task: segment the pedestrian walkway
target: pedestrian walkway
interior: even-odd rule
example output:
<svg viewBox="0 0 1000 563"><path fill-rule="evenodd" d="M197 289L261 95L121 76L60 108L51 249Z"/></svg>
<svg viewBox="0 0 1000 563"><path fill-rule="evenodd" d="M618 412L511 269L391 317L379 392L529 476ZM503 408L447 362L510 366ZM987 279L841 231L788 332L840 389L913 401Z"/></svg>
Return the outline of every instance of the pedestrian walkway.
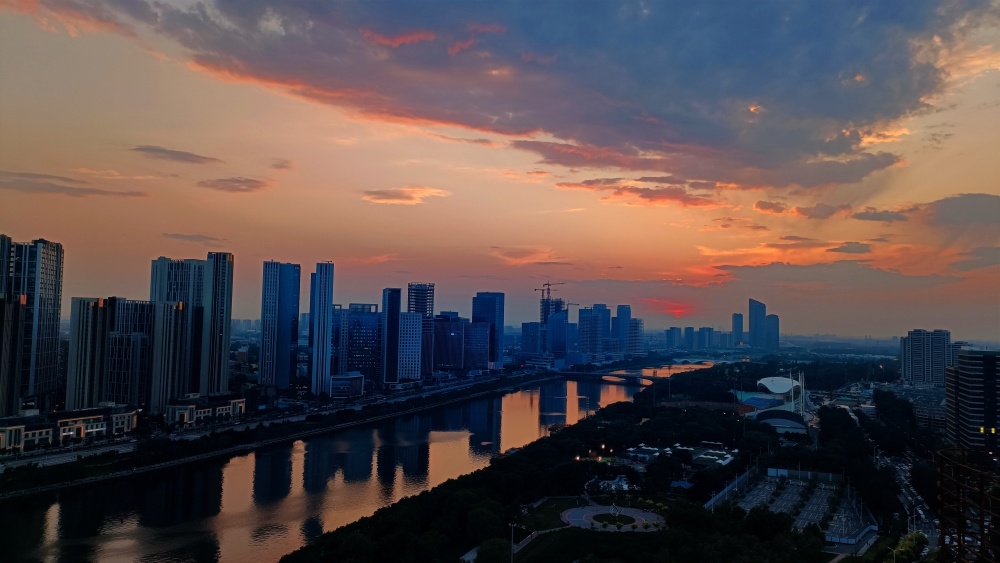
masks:
<svg viewBox="0 0 1000 563"><path fill-rule="evenodd" d="M561 514L561 518L569 525L587 529L617 531L617 527L611 526L605 527L593 518L600 515L607 515L612 516L616 514L630 517L635 520L636 527L634 531L652 531L659 528L652 523L658 522L662 525L662 521L659 516L653 513L634 508L622 508L598 505L593 505L584 507L569 509ZM631 524L622 527L620 531L633 531ZM650 524L649 528L644 527L645 522Z"/></svg>

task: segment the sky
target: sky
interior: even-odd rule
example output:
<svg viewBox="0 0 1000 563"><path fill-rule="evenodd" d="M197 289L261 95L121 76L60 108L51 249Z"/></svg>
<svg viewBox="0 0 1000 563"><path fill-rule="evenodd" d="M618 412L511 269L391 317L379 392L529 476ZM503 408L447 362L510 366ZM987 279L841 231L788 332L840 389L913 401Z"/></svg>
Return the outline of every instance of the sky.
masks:
<svg viewBox="0 0 1000 563"><path fill-rule="evenodd" d="M569 304L629 304L650 330L682 325L728 328L731 312L746 312L748 297L764 301L788 334L901 335L913 328L947 328L959 339L1000 339L1000 2L975 0L854 2L523 1L483 2L264 0L159 1L133 0L0 0L0 231L20 241L43 238L64 244L64 310L73 296L148 298L149 262L158 256L195 259L217 250L235 254L234 318L259 318L263 260L301 263L303 312L308 301L308 274L320 260L336 263L335 303L378 303L382 288L434 281L438 308L468 314L476 291L505 291L509 326L537 319L537 290L548 280Z"/></svg>

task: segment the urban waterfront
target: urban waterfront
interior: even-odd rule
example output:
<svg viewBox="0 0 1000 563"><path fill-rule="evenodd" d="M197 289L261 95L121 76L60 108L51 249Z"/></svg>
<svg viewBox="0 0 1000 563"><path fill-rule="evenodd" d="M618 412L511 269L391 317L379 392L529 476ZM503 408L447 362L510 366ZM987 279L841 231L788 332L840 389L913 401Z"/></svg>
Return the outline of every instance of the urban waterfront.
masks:
<svg viewBox="0 0 1000 563"><path fill-rule="evenodd" d="M65 561L274 561L318 535L354 521L396 501L488 465L492 456L524 445L548 434L554 426L574 423L597 407L631 399L640 386L609 382L557 381L535 385L506 395L473 400L282 446L257 451L222 462L187 466L177 470L9 503L0 517L0 536L5 546L5 556L15 560ZM706 366L684 366L685 371Z"/></svg>

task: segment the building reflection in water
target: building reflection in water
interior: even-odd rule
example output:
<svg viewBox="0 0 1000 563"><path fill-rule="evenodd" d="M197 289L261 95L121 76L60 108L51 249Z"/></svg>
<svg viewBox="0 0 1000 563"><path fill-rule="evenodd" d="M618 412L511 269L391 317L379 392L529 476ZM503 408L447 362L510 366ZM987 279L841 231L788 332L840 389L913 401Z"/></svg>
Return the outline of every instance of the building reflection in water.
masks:
<svg viewBox="0 0 1000 563"><path fill-rule="evenodd" d="M287 497L291 490L292 468L291 456L292 452L292 443L284 446L278 446L255 452L253 485L252 489L254 502L259 505L271 504Z"/></svg>
<svg viewBox="0 0 1000 563"><path fill-rule="evenodd" d="M551 425L571 423L601 405L627 399L638 389L595 381L553 381L498 397L473 399L417 415L410 415L282 446L268 448L221 462L194 464L111 483L64 491L54 496L8 502L0 513L0 560L90 561L109 560L151 561L274 560L328 531L351 522L399 499L487 465L491 456L507 448L519 447L549 433Z"/></svg>
<svg viewBox="0 0 1000 563"><path fill-rule="evenodd" d="M545 428L558 424L566 424L567 418L567 381L560 381L554 383L542 385L539 390L539 426Z"/></svg>

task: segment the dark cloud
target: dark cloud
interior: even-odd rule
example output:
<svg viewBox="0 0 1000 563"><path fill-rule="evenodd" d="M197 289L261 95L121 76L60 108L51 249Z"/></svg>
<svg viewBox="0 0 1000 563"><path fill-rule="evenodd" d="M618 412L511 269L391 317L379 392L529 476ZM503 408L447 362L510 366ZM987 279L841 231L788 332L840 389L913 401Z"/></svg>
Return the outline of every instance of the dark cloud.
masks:
<svg viewBox="0 0 1000 563"><path fill-rule="evenodd" d="M419 124L447 124L508 136L544 135L560 142L516 140L510 146L538 154L545 163L577 168L616 168L664 173L691 180L687 187L699 190L719 182L741 185L812 186L856 182L899 161L895 154L867 152L862 141L898 119L928 111L928 101L943 90L947 71L934 63L939 53L951 51L998 10L995 2L914 0L901 9L893 2L834 3L793 0L786 2L654 2L642 7L610 2L463 3L447 10L427 10L425 2L310 2L217 0L178 6L159 2L94 0L30 5L41 20L78 21L129 35L149 29L183 46L195 67L234 80L256 83L352 111L365 118Z"/></svg>
<svg viewBox="0 0 1000 563"><path fill-rule="evenodd" d="M294 168L294 163L290 160L282 158L273 158L270 168L278 170L290 170Z"/></svg>
<svg viewBox="0 0 1000 563"><path fill-rule="evenodd" d="M227 239L201 234L175 233L164 233L161 235L165 238L203 244L212 247L217 247Z"/></svg>
<svg viewBox="0 0 1000 563"><path fill-rule="evenodd" d="M626 204L639 205L674 205L684 207L720 207L722 203L706 195L690 193L682 186L673 186L650 188L633 186L629 184L629 180L621 178L598 178L576 182L560 182L555 185L562 189L576 189L607 193L601 201L621 201Z"/></svg>
<svg viewBox="0 0 1000 563"><path fill-rule="evenodd" d="M950 265L955 269L961 271L968 271L997 266L1000 265L1000 247L979 247L963 254L963 259Z"/></svg>
<svg viewBox="0 0 1000 563"><path fill-rule="evenodd" d="M110 190L90 185L86 182L65 177L42 174L0 171L0 190L6 190L32 194L39 194L62 195L72 197L83 198L92 196L113 197L144 197L149 194L141 191L129 190L124 191Z"/></svg>
<svg viewBox="0 0 1000 563"><path fill-rule="evenodd" d="M879 210L873 207L865 207L863 211L856 212L851 215L852 218L860 220L869 221L888 222L905 221L909 220L907 214L901 211Z"/></svg>
<svg viewBox="0 0 1000 563"><path fill-rule="evenodd" d="M217 158L202 156L194 153L164 148L159 146L147 145L141 145L128 150L137 152L149 158L192 164L207 164L222 163L225 162Z"/></svg>
<svg viewBox="0 0 1000 563"><path fill-rule="evenodd" d="M0 181L13 181L17 180L40 181L52 181L71 184L86 184L89 182L68 177L54 175L34 173L6 171L0 170Z"/></svg>
<svg viewBox="0 0 1000 563"><path fill-rule="evenodd" d="M845 242L837 247L827 249L827 252L833 252L855 254L861 254L868 253L872 250L869 244L854 242Z"/></svg>
<svg viewBox="0 0 1000 563"><path fill-rule="evenodd" d="M765 201L761 200L754 204L754 209L760 212L776 214L784 213L788 208L785 204L778 202Z"/></svg>
<svg viewBox="0 0 1000 563"><path fill-rule="evenodd" d="M269 181L251 178L241 177L231 177L229 178L222 178L199 181L196 186L220 191L236 193L245 193L258 191L269 186Z"/></svg>
<svg viewBox="0 0 1000 563"><path fill-rule="evenodd" d="M853 260L844 260L836 262L808 265L798 265L777 263L761 266L720 266L719 269L732 273L735 281L750 287L794 287L794 284L821 284L825 293L832 294L854 294L859 291L897 290L934 287L959 281L959 278L934 274L928 275L908 275L895 271L878 269L868 262Z"/></svg>
<svg viewBox="0 0 1000 563"><path fill-rule="evenodd" d="M955 227L986 226L995 226L1000 225L1000 196L989 194L979 193L977 194L961 194L936 201L926 205L928 212L928 222L935 225Z"/></svg>
<svg viewBox="0 0 1000 563"><path fill-rule="evenodd" d="M805 237L794 235L786 235L788 236L783 236L778 240L791 241L815 241L816 239Z"/></svg>
<svg viewBox="0 0 1000 563"><path fill-rule="evenodd" d="M793 210L796 215L809 219L826 219L842 211L850 210L850 206L845 204L836 206L823 203L819 203L810 207L795 207Z"/></svg>

